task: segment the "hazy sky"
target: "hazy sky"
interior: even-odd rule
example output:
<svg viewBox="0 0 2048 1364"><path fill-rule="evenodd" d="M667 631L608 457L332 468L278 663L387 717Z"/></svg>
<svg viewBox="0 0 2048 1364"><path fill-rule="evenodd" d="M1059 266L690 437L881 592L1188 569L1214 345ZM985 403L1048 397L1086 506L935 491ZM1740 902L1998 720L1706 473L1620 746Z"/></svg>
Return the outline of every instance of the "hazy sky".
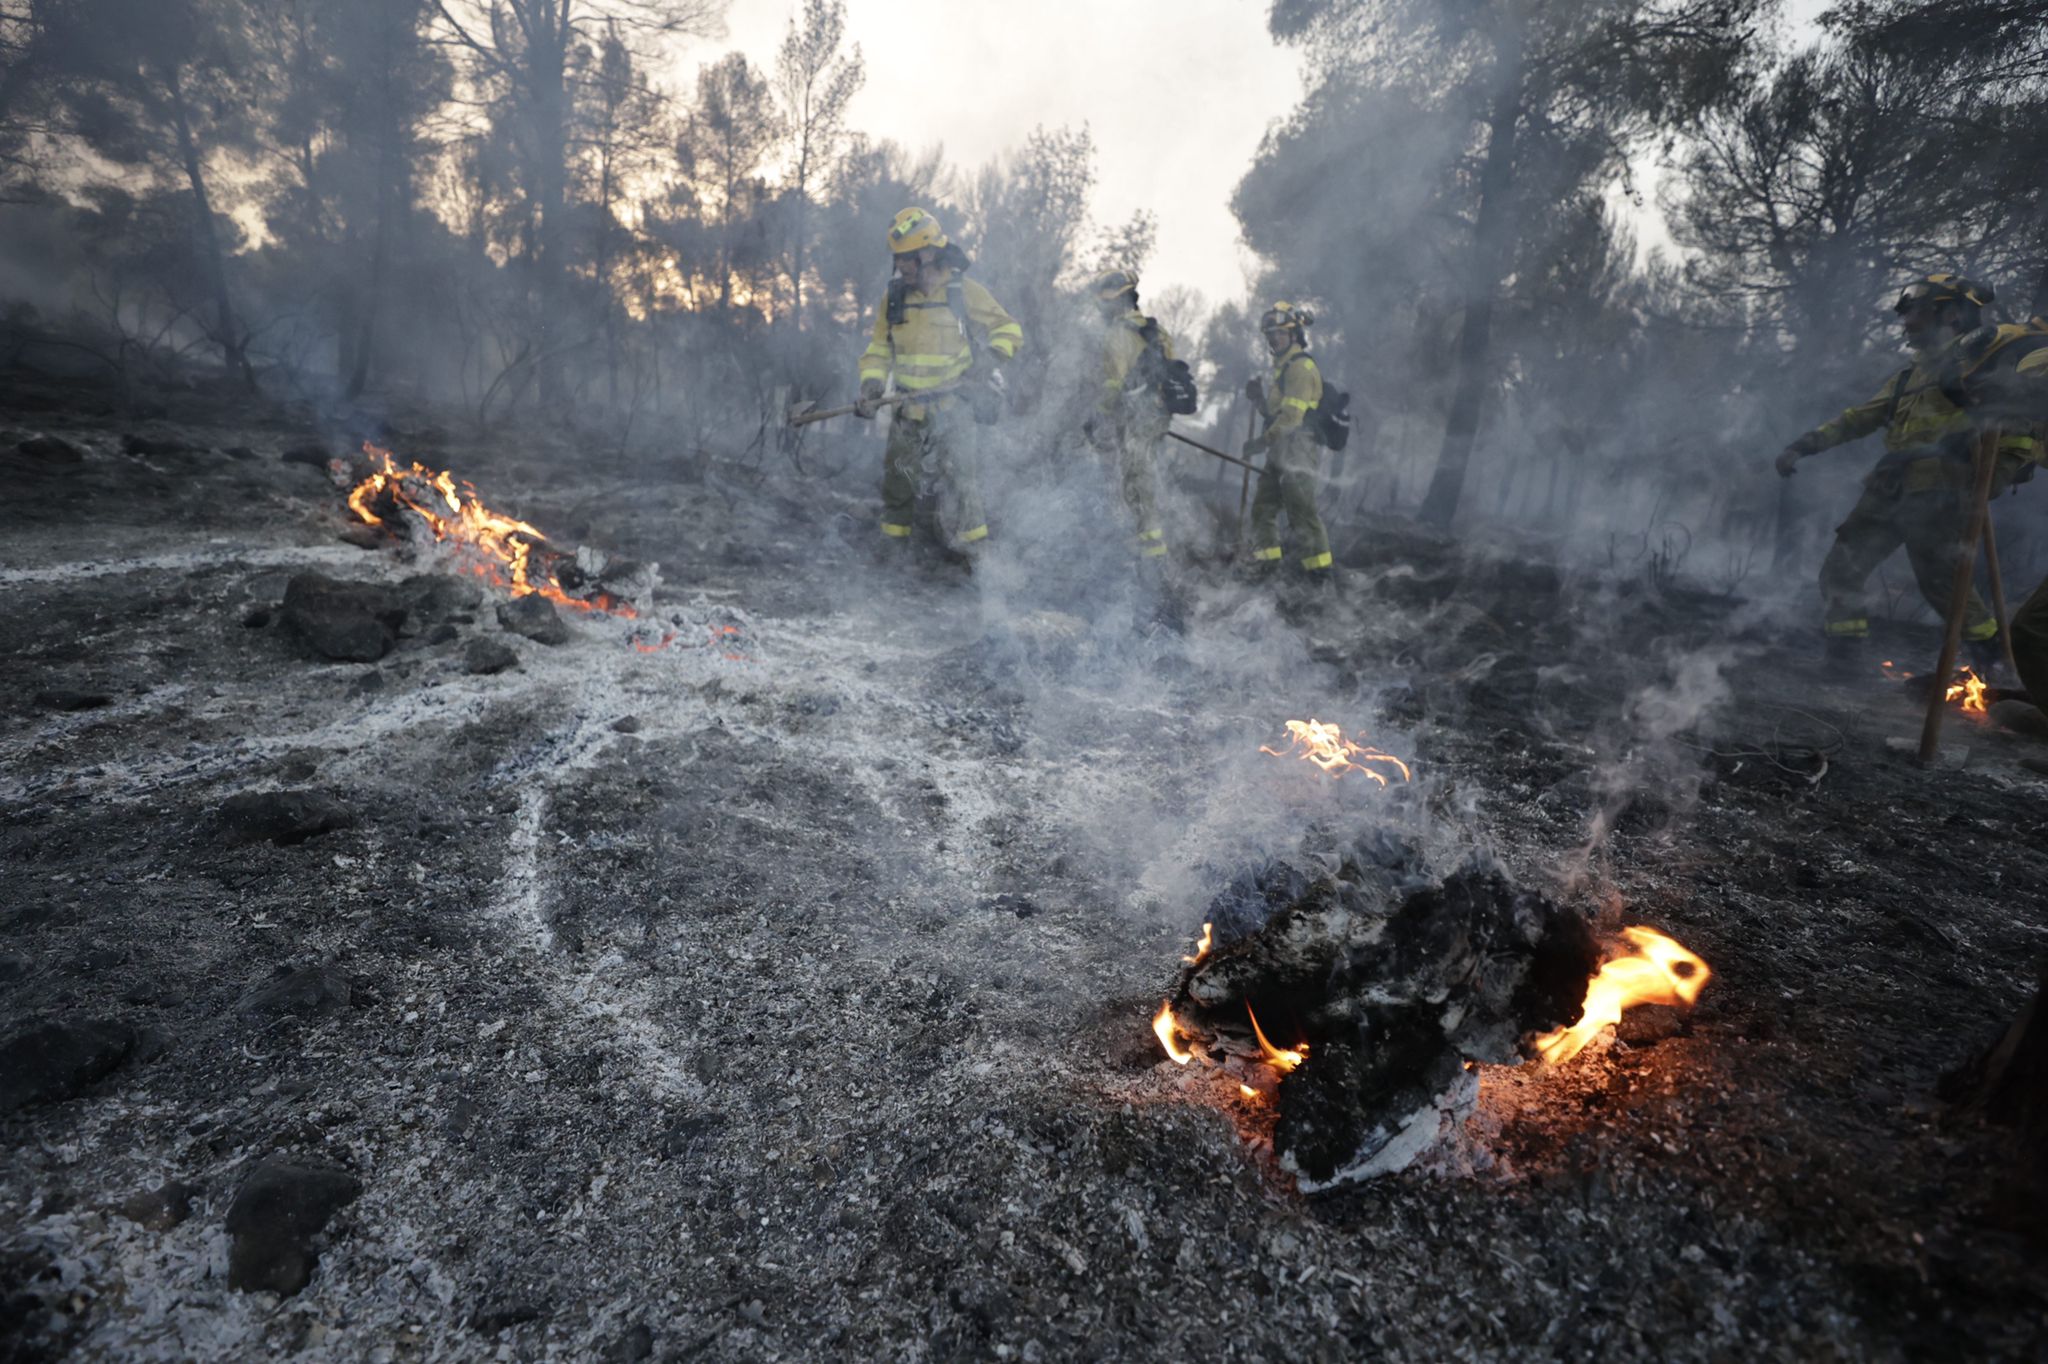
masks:
<svg viewBox="0 0 2048 1364"><path fill-rule="evenodd" d="M941 143L954 165L971 169L1019 145L1033 127L1088 124L1095 137L1098 179L1091 203L1096 221L1111 225L1146 207L1158 217L1158 246L1145 274L1153 289L1180 282L1201 289L1212 306L1237 297L1245 287L1247 260L1228 202L1268 126L1286 116L1302 95L1300 64L1294 51L1277 47L1266 33L1267 0L847 0L849 36L865 53L868 80L850 110L853 128L919 150ZM733 0L725 41L699 44L680 58L668 81L682 91L691 87L696 65L735 48L768 70L799 0ZM1812 37L1812 20L1834 0L1785 0L1783 12L1796 39ZM1646 245L1669 241L1660 221L1638 224Z"/></svg>
<svg viewBox="0 0 2048 1364"><path fill-rule="evenodd" d="M849 38L862 46L868 77L849 114L853 128L918 149L941 143L954 165L971 168L1019 145L1033 127L1088 124L1096 140L1098 177L1091 204L1096 221L1110 225L1145 207L1158 215L1158 244L1145 275L1155 289L1178 281L1201 289L1213 306L1244 289L1244 257L1228 202L1269 124L1285 116L1301 94L1296 55L1275 47L1265 31L1266 0L847 0ZM670 75L670 84L688 89L697 64L736 47L762 68L771 68L796 0L733 0L726 41L697 45ZM887 224L874 224L878 253Z"/></svg>

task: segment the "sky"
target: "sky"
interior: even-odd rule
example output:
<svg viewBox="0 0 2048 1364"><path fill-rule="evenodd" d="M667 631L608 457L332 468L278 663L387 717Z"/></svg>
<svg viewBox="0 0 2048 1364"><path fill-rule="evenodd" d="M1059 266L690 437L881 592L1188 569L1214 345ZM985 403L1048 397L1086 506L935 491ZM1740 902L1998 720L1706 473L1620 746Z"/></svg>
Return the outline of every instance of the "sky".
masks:
<svg viewBox="0 0 2048 1364"><path fill-rule="evenodd" d="M847 0L848 36L865 54L868 80L849 110L851 128L919 150L941 144L955 166L970 170L1020 145L1033 128L1089 125L1098 151L1092 214L1101 225L1118 224L1143 207L1158 217L1157 248L1144 273L1152 292L1177 283L1198 288L1213 307L1243 294L1251 262L1228 204L1268 128L1291 112L1303 92L1300 56L1273 43L1265 28L1269 0ZM768 71L799 0L732 0L725 40L702 42L678 57L666 84L690 89L697 65L736 48ZM1785 0L1782 13L1794 38L1811 38L1814 18L1834 0ZM1669 244L1663 223L1645 219L1637 227L1645 246ZM1644 165L1638 177L1653 185L1655 168Z"/></svg>
<svg viewBox="0 0 2048 1364"><path fill-rule="evenodd" d="M939 143L955 166L970 170L1020 145L1035 126L1090 126L1097 150L1097 181L1090 204L1097 223L1115 225L1142 207L1158 216L1157 247L1143 274L1153 291L1178 282L1200 289L1212 305L1234 298L1245 289L1247 261L1228 202L1270 124L1285 117L1302 94L1297 54L1276 47L1265 30L1267 0L847 0L849 40L861 44L868 80L849 110L851 128L919 150ZM664 84L689 89L698 64L737 48L762 70L770 69L797 0L733 0L726 40L700 43L681 56ZM877 223L878 249L886 224Z"/></svg>

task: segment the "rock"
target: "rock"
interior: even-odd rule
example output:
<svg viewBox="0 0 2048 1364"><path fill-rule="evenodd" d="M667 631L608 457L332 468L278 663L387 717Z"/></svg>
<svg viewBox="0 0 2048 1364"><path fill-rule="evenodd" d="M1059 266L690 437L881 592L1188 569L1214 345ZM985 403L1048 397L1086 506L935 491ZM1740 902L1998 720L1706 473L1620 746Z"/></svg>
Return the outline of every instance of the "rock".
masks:
<svg viewBox="0 0 2048 1364"><path fill-rule="evenodd" d="M420 619L434 621L445 620L473 611L481 605L485 595L482 585L473 578L460 578L437 574L421 574L407 578L399 584L398 590L412 614Z"/></svg>
<svg viewBox="0 0 2048 1364"><path fill-rule="evenodd" d="M542 1319L549 1311L548 1304L519 1297L498 1301L476 1309L471 1318L471 1325L480 1334L495 1337L509 1327Z"/></svg>
<svg viewBox="0 0 2048 1364"><path fill-rule="evenodd" d="M345 1011L352 1001L353 991L346 976L331 964L287 970L246 993L237 1004L237 1011L245 1015L270 1016L290 1014L306 1017L327 1017Z"/></svg>
<svg viewBox="0 0 2048 1364"><path fill-rule="evenodd" d="M231 843L244 844L267 840L281 846L295 845L322 833L351 826L355 822L352 812L333 797L310 789L266 792L240 792L228 798L220 808L219 819L223 832Z"/></svg>
<svg viewBox="0 0 2048 1364"><path fill-rule="evenodd" d="M519 657L512 648L498 640L479 638L471 641L463 654L463 665L466 672L477 675L490 675L502 672L517 665Z"/></svg>
<svg viewBox="0 0 2048 1364"><path fill-rule="evenodd" d="M383 673L373 669L359 675L349 689L351 695L362 696L373 695L383 690L386 684L386 679Z"/></svg>
<svg viewBox="0 0 2048 1364"><path fill-rule="evenodd" d="M135 456L170 456L187 454L196 452L196 447L188 443L171 438L151 437L130 433L122 436L122 445L125 452Z"/></svg>
<svg viewBox="0 0 2048 1364"><path fill-rule="evenodd" d="M428 646L437 646L451 643L460 637L460 629L451 623L443 622L435 627L426 634L424 641Z"/></svg>
<svg viewBox="0 0 2048 1364"><path fill-rule="evenodd" d="M112 703L113 697L107 693L69 688L51 688L36 693L34 699L37 706L50 710L72 713L102 708Z"/></svg>
<svg viewBox="0 0 2048 1364"><path fill-rule="evenodd" d="M325 472L330 462L334 457L327 447L317 444L305 444L288 448L279 455L280 461L287 464L302 464Z"/></svg>
<svg viewBox="0 0 2048 1364"><path fill-rule="evenodd" d="M383 585L331 579L317 573L294 574L287 586L281 610L282 622L318 656L339 661L371 662L381 658L392 648L408 609L398 593Z"/></svg>
<svg viewBox="0 0 2048 1364"><path fill-rule="evenodd" d="M361 1183L342 1169L275 1156L260 1161L245 1178L227 1214L225 1227L230 1237L229 1285L244 1291L271 1291L287 1297L304 1288L319 1257L312 1241L339 1210L360 1195Z"/></svg>
<svg viewBox="0 0 2048 1364"><path fill-rule="evenodd" d="M570 632L553 604L537 594L530 594L499 605L495 612L501 627L545 645L556 646L569 642Z"/></svg>
<svg viewBox="0 0 2048 1364"><path fill-rule="evenodd" d="M201 1191L197 1186L173 1180L153 1191L141 1191L112 1206L113 1211L148 1230L161 1232L178 1226L188 1218L192 1199Z"/></svg>
<svg viewBox="0 0 2048 1364"><path fill-rule="evenodd" d="M642 726L637 716L626 716L613 721L610 727L614 732L629 735L639 733Z"/></svg>
<svg viewBox="0 0 2048 1364"><path fill-rule="evenodd" d="M653 1331L643 1323L634 1325L605 1349L601 1357L605 1364L638 1364L652 1357L654 1346Z"/></svg>
<svg viewBox="0 0 2048 1364"><path fill-rule="evenodd" d="M256 607L245 613L241 620L243 628L258 629L268 626L273 618L273 614L270 609L263 607Z"/></svg>
<svg viewBox="0 0 2048 1364"><path fill-rule="evenodd" d="M224 449L222 453L229 457L238 461L248 461L258 458L258 452L250 446L244 445L234 445Z"/></svg>
<svg viewBox="0 0 2048 1364"><path fill-rule="evenodd" d="M337 534L337 539L343 542L365 550L375 551L381 549L388 539L387 533L377 527L362 523L353 523L344 527Z"/></svg>
<svg viewBox="0 0 2048 1364"><path fill-rule="evenodd" d="M2031 738L2048 740L2048 714L2028 701L2013 699L1996 701L1988 708L1988 717L2008 731Z"/></svg>
<svg viewBox="0 0 2048 1364"><path fill-rule="evenodd" d="M131 1054L137 1037L130 1027L116 1020L53 1020L33 1024L0 1043L0 1114L36 1104L61 1101L78 1095L117 1069Z"/></svg>
<svg viewBox="0 0 2048 1364"><path fill-rule="evenodd" d="M59 465L76 465L84 462L84 454L78 447L63 439L45 434L39 434L17 443L16 449L19 454L44 464Z"/></svg>

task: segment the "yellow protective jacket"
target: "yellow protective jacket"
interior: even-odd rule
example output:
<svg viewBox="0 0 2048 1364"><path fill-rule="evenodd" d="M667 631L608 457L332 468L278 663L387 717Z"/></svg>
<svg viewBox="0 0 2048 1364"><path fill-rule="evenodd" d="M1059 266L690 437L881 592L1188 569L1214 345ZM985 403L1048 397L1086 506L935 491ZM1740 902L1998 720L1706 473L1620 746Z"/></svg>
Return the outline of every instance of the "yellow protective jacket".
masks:
<svg viewBox="0 0 2048 1364"><path fill-rule="evenodd" d="M1269 445L1276 444L1284 436L1297 430L1306 414L1320 403L1323 386L1319 371L1314 361L1303 347L1296 345L1276 359L1272 380L1263 387L1263 414L1268 421L1265 430Z"/></svg>
<svg viewBox="0 0 2048 1364"><path fill-rule="evenodd" d="M966 325L982 331L986 349L999 360L1012 359L1022 340L1022 328L979 282L948 269L929 288L907 291L903 297L902 322L890 323L887 294L878 310L871 341L859 360L859 379L885 382L893 375L897 387L910 393L942 386L965 374L974 360ZM948 288L957 278L965 324L956 314L948 296ZM904 416L922 421L930 405L905 404Z"/></svg>
<svg viewBox="0 0 2048 1364"><path fill-rule="evenodd" d="M1914 365L1890 379L1871 399L1845 409L1839 416L1802 436L1794 445L1807 454L1827 449L1883 430L1886 454L1926 449L1930 458L1906 464L1906 488L1930 487L1941 481L1932 457L1945 438L1972 430L1972 415L1950 395L1960 395L1957 377L1969 366L1969 348L1985 340L1974 333L1950 341L1916 356ZM2041 445L2030 432L2010 432L2000 435L2001 463L2038 459Z"/></svg>
<svg viewBox="0 0 2048 1364"><path fill-rule="evenodd" d="M1141 312L1134 309L1111 321L1107 327L1102 356L1102 387L1098 411L1110 415L1116 414L1126 389L1134 383L1134 372L1147 348L1144 330L1150 320ZM1169 361L1176 357L1170 335L1161 327L1155 332L1165 359Z"/></svg>

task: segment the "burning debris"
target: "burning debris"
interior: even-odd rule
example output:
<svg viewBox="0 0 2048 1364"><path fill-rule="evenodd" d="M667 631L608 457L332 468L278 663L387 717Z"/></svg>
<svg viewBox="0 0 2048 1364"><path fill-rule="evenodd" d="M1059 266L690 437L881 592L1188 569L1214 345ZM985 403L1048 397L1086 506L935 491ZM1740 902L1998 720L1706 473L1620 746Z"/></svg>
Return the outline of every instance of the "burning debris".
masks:
<svg viewBox="0 0 2048 1364"><path fill-rule="evenodd" d="M1991 693L1990 685L1967 663L1956 668L1955 675L1945 689L1944 700L1957 706L1963 713L1978 717L1987 717ZM1880 664L1883 674L1890 681L1913 682L1919 675L1909 670L1901 670L1889 659Z"/></svg>
<svg viewBox="0 0 2048 1364"><path fill-rule="evenodd" d="M1368 834L1340 850L1305 848L1299 860L1279 859L1242 874L1220 895L1175 991L1152 1021L1168 1057L1184 1067L1198 1060L1233 1075L1247 1100L1278 1099L1273 1143L1281 1164L1307 1193L1400 1170L1456 1132L1476 1104L1480 1064L1564 1063L1634 1004L1691 1005L1712 974L1702 959L1655 930L1633 926L1622 933L1633 949L1604 961L1581 917L1509 882L1499 869L1477 858L1439 880L1430 875L1416 849L1382 834Z"/></svg>
<svg viewBox="0 0 2048 1364"><path fill-rule="evenodd" d="M1273 756L1294 757L1310 762L1332 777L1341 778L1346 772L1360 772L1383 787L1389 784L1384 768L1397 772L1403 783L1411 779L1411 769L1401 759L1370 746L1343 737L1341 727L1311 718L1307 721L1289 720L1286 725L1290 738L1290 748L1283 750L1262 746L1260 752Z"/></svg>
<svg viewBox="0 0 2048 1364"><path fill-rule="evenodd" d="M434 471L417 462L401 468L390 451L365 441L363 450L373 470L350 487L346 503L362 524L406 534L415 526L455 552L461 568L518 597L536 596L568 609L633 619L639 615L630 601L651 596L656 574L655 566L606 556L586 546L572 554L555 549L536 526L487 508L469 480L458 481L450 471ZM339 482L350 483L347 467L337 460L331 467Z"/></svg>

